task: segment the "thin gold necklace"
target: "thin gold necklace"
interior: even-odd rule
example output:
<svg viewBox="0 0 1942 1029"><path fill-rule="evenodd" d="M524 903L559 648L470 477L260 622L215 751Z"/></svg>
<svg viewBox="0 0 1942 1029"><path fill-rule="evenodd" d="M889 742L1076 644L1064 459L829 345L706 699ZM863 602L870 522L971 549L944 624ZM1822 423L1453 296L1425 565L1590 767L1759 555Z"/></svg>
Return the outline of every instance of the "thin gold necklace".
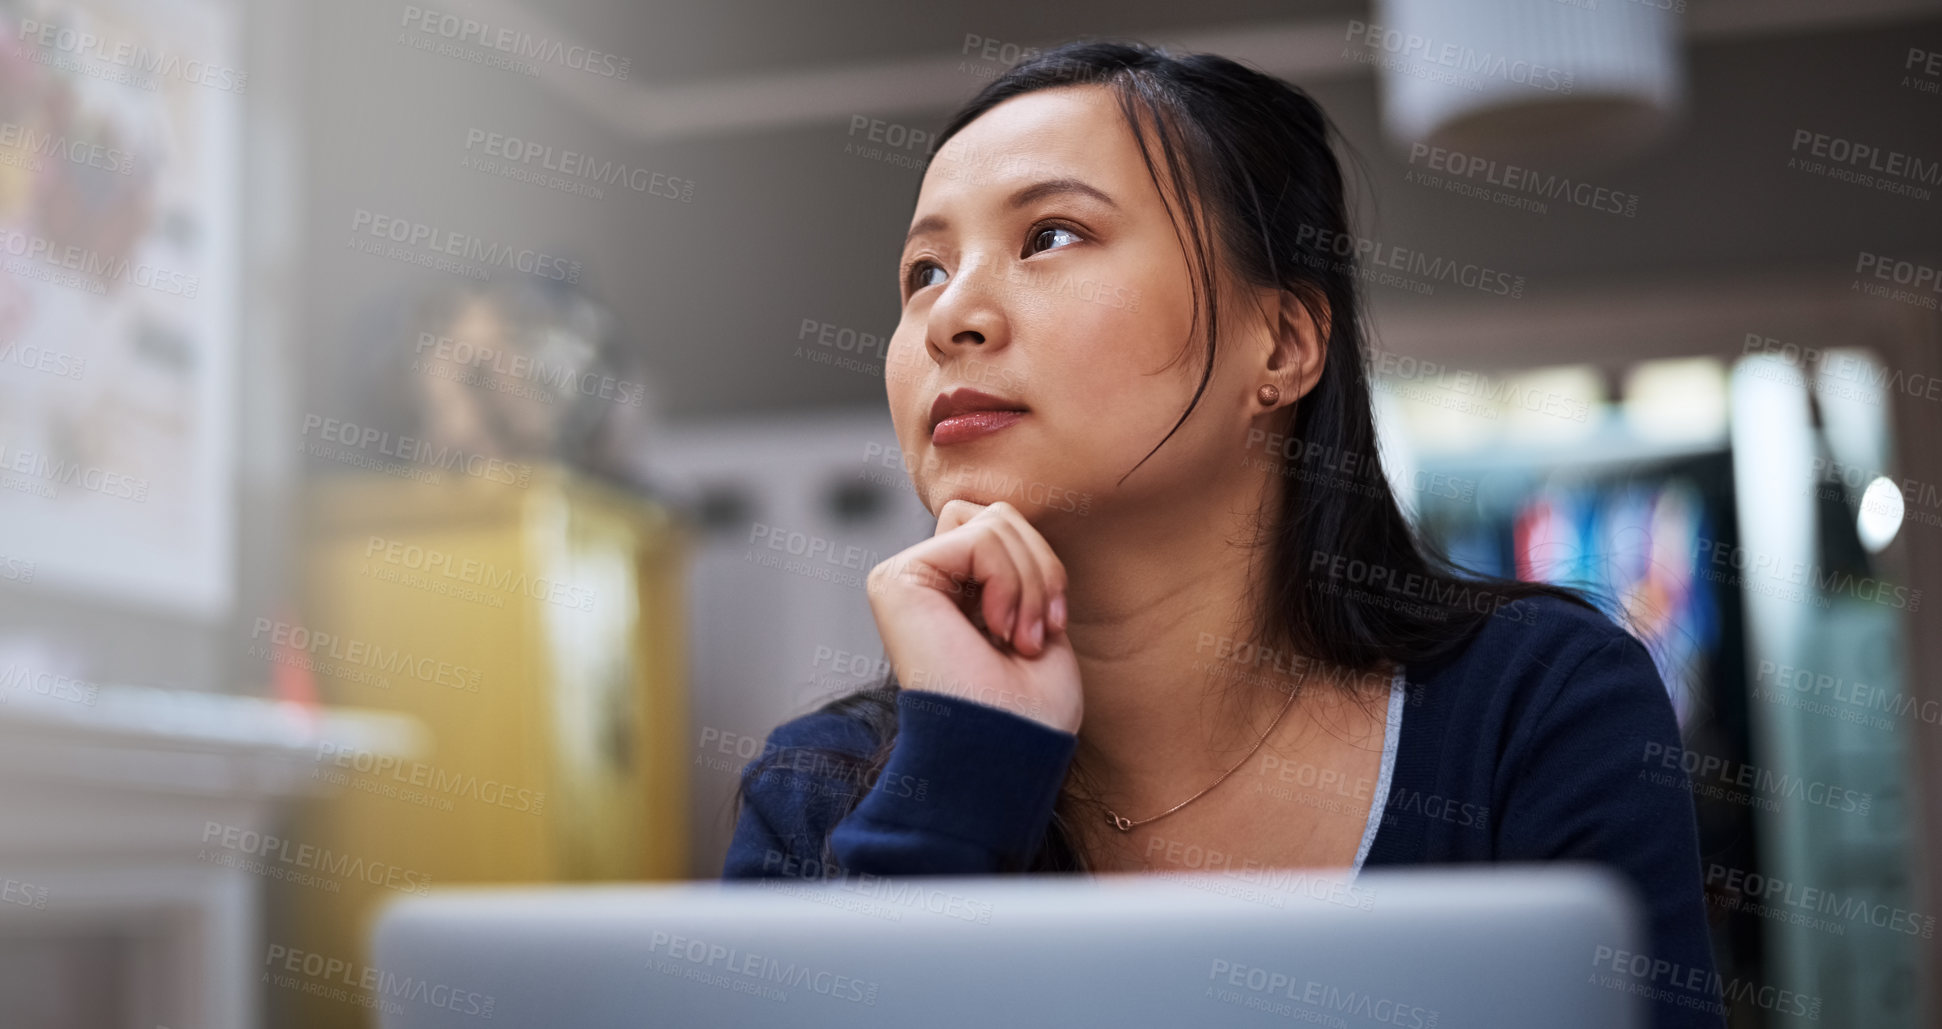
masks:
<svg viewBox="0 0 1942 1029"><path fill-rule="evenodd" d="M1144 819L1131 820L1114 812L1109 806L1105 807L1108 822L1120 832L1127 832L1135 827L1155 821L1173 813L1212 790L1252 757L1290 708L1300 688L1291 686L1288 700L1281 711L1245 756L1207 787L1166 811Z"/></svg>

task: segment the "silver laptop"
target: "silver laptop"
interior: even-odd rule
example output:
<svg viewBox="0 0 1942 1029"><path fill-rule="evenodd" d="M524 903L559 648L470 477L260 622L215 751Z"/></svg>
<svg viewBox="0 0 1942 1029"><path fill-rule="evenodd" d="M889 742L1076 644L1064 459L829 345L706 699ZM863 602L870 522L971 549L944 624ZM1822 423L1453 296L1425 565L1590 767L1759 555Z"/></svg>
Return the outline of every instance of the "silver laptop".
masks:
<svg viewBox="0 0 1942 1029"><path fill-rule="evenodd" d="M1614 874L1588 866L1544 865L1366 872L1288 871L1097 876L908 877L806 882L796 879L644 885L452 890L396 901L375 926L374 965L360 982L385 1029L791 1027L1278 1026L1532 1029L1628 1029L1644 1024L1639 1001L1619 972L1638 951L1642 930L1632 893Z"/></svg>

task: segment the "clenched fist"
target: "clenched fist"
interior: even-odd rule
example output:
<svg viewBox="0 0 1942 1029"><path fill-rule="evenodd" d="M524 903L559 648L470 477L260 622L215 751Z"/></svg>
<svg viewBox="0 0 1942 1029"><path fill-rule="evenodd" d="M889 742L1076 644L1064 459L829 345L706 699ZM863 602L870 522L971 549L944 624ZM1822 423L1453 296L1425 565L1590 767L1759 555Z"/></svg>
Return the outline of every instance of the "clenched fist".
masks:
<svg viewBox="0 0 1942 1029"><path fill-rule="evenodd" d="M954 499L942 505L935 534L872 568L866 585L870 604L894 674L904 688L949 694L1009 711L1066 732L1077 732L1082 714L1081 682L1076 658L1066 635L1065 569L1048 544L1013 505L1002 501L987 505Z"/></svg>

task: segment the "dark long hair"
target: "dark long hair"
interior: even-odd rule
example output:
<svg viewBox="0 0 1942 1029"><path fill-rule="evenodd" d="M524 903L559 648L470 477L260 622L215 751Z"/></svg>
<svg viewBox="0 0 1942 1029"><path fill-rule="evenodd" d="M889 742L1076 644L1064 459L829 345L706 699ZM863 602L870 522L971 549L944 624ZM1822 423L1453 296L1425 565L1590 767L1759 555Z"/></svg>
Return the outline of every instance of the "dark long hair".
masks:
<svg viewBox="0 0 1942 1029"><path fill-rule="evenodd" d="M1207 305L1204 372L1190 404L1155 453L1191 414L1211 377L1218 335L1217 270L1224 267L1252 286L1290 290L1327 329L1326 363L1316 386L1296 403L1286 435L1262 441L1261 457L1279 467L1281 488L1266 533L1266 580L1254 598L1258 638L1242 648L1251 655L1274 655L1278 667L1357 670L1436 660L1463 646L1491 617L1517 617L1526 607L1502 610L1513 599L1548 595L1591 608L1580 594L1562 587L1483 577L1460 569L1420 539L1406 518L1382 468L1373 418L1349 199L1335 152L1340 136L1316 102L1295 86L1217 55L1184 55L1134 43L1076 42L1023 61L989 84L951 118L936 140L938 147L996 104L1025 93L1066 86L1101 85L1115 94L1155 185L1175 183L1183 203L1169 214L1192 257L1195 327L1203 296ZM881 745L868 757L828 753L852 809L880 774L896 737L898 683L888 674L880 683L824 703L819 710L855 719L870 728ZM1022 871L1082 871L1085 867L1072 819L1080 814L1083 774L1075 767L1038 853ZM771 752L750 766L735 797L737 809L779 755ZM822 867L838 868L824 835Z"/></svg>

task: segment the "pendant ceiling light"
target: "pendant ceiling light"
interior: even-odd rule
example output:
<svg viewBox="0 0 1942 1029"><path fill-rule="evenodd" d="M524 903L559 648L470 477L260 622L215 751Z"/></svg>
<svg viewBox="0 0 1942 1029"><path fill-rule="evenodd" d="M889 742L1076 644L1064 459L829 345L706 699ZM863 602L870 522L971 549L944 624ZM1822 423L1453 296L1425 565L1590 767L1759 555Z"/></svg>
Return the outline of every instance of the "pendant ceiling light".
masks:
<svg viewBox="0 0 1942 1029"><path fill-rule="evenodd" d="M1349 42L1357 56L1378 68L1385 132L1402 147L1433 146L1494 159L1579 167L1599 164L1644 150L1674 122L1683 102L1684 77L1679 50L1679 0L1377 0L1369 22L1350 25Z"/></svg>

